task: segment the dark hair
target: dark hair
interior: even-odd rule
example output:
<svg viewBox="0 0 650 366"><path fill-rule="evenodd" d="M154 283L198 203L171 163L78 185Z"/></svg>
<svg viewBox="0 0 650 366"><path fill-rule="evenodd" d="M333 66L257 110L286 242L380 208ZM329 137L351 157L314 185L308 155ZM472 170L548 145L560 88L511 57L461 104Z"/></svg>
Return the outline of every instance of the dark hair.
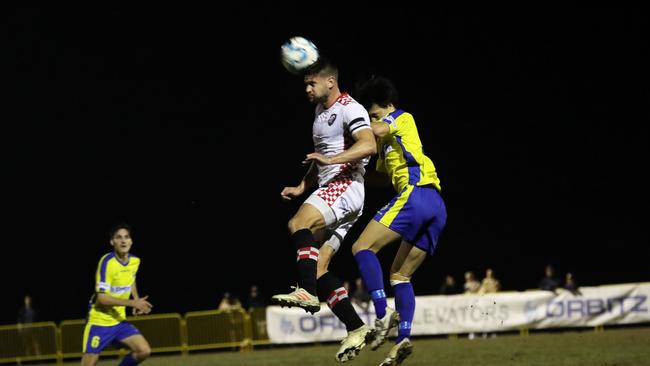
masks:
<svg viewBox="0 0 650 366"><path fill-rule="evenodd" d="M128 231L129 235L132 235L132 227L128 224L124 222L120 222L120 223L115 224L110 228L109 233L109 239L113 239L113 238L117 231L121 230L119 229L124 229Z"/></svg>
<svg viewBox="0 0 650 366"><path fill-rule="evenodd" d="M380 107L384 108L391 104L397 107L398 99L398 93L392 81L386 77L373 75L371 78L357 85L355 99L361 103L368 110L373 104L377 104Z"/></svg>
<svg viewBox="0 0 650 366"><path fill-rule="evenodd" d="M329 60L323 57L319 57L317 61L306 69L302 75L313 75L332 76L338 80L338 68Z"/></svg>

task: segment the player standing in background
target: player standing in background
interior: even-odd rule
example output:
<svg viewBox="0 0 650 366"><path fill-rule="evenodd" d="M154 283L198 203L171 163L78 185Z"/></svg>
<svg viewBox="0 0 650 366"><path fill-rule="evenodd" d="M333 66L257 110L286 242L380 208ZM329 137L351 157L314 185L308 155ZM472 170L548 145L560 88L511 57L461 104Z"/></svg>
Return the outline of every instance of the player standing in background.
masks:
<svg viewBox="0 0 650 366"><path fill-rule="evenodd" d="M362 213L365 194L363 176L370 155L376 153L376 142L370 126L367 111L350 96L339 89L337 68L322 58L307 70L304 76L307 96L310 102L316 104L313 132L314 152L306 155L305 163L311 163L308 171L298 186L284 188L281 193L283 199L290 200L303 194L314 186L319 186L303 203L287 225L296 249L299 274L299 284L292 293L272 296L272 301L284 306L298 306L313 314L320 309L320 299L327 302L332 311L346 326L348 333L336 355L336 361L343 362L354 358L372 336L372 331L365 325L356 312L341 281L328 270L328 265L350 228Z"/></svg>
<svg viewBox="0 0 650 366"><path fill-rule="evenodd" d="M129 252L133 243L131 236L132 229L126 224L118 224L110 230L110 244L114 247L114 251L103 256L100 260L96 274L96 286L83 337L83 355L81 361L82 366L96 366L101 351L111 343L119 342L129 347L131 352L122 359L118 366L138 365L150 355L151 350L147 341L134 326L126 321L125 306L133 307L133 315L146 314L151 311L152 306L147 300L147 296L139 298L135 280L140 263L140 259Z"/></svg>
<svg viewBox="0 0 650 366"><path fill-rule="evenodd" d="M376 310L375 337L371 344L371 349L377 349L384 341L390 329L399 323L397 342L380 366L399 365L412 351L413 347L409 339L415 306L415 298L410 278L427 256L433 254L440 234L445 225L447 216L445 205L439 193L440 183L433 163L424 153L415 122L412 115L396 107L398 98L397 91L391 81L382 77L374 77L359 87L357 98L368 110L373 131L377 138L379 154L376 171L387 173L397 193L396 197L380 210L368 224L352 248L357 263L366 288L371 295ZM390 272L390 282L393 287L397 312L387 306L381 266L376 255L383 247L400 239L401 244L392 264Z"/></svg>

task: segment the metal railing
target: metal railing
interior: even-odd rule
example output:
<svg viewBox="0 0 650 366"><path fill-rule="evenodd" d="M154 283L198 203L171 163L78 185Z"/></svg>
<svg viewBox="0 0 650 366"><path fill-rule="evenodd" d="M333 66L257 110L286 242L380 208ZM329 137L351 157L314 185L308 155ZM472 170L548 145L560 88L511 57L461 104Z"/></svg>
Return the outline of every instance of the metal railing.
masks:
<svg viewBox="0 0 650 366"><path fill-rule="evenodd" d="M159 314L127 318L127 320L140 330L151 346L153 353L172 352L180 352L185 353L197 350L228 348L251 349L254 345L270 344L266 331L266 317L265 308L257 308L249 312L239 309L189 312L183 316L177 313ZM58 327L54 322L33 323L26 325L10 325L0 326L0 363L14 363L43 360L54 360L59 363L68 358L78 358L82 356L82 346L86 320L63 320ZM101 355L114 355L123 354L124 350L108 347Z"/></svg>

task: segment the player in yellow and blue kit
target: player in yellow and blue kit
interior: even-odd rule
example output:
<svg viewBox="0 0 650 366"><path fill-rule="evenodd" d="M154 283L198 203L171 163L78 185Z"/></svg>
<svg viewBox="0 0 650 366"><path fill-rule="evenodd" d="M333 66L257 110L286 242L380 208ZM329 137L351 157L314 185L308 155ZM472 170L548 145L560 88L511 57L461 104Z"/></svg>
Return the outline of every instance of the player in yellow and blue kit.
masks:
<svg viewBox="0 0 650 366"><path fill-rule="evenodd" d="M446 223L446 208L440 193L441 186L433 163L424 153L413 115L397 108L397 92L392 82L384 77L374 77L359 87L357 98L368 110L372 129L377 139L379 156L377 162L377 171L387 173L397 194L394 199L381 209L369 223L353 246L353 252L366 288L371 295L377 316L375 323L376 335L370 346L374 351L383 343L390 329L399 325L396 343L380 366L399 365L412 351L412 345L409 339L415 306L415 297L410 280L413 274L427 256L433 254L440 234ZM390 282L394 290L396 311L387 307L382 270L376 254L382 247L401 239L401 245L393 261L390 274Z"/></svg>
<svg viewBox="0 0 650 366"><path fill-rule="evenodd" d="M131 236L131 227L126 224L118 224L110 230L110 244L114 247L114 251L103 256L100 260L96 274L96 284L95 293L92 300L83 337L83 354L81 362L81 366L93 366L97 364L100 352L110 344L118 342L128 346L132 352L125 356L119 365L124 366L137 365L150 355L151 350L147 341L134 326L126 321L126 306L133 307L133 315L148 314L153 306L147 301L147 296L139 298L135 280L140 263L140 259L129 252L133 242Z"/></svg>

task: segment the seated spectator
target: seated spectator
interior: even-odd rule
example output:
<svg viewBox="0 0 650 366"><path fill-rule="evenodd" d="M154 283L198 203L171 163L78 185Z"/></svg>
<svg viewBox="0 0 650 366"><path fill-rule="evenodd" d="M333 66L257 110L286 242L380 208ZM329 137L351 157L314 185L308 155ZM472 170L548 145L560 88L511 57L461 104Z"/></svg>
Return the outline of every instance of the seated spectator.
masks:
<svg viewBox="0 0 650 366"><path fill-rule="evenodd" d="M225 292L219 304L218 309L219 310L223 310L242 309L242 307L241 303L239 299L233 296L232 296L230 292Z"/></svg>
<svg viewBox="0 0 650 366"><path fill-rule="evenodd" d="M256 285L252 285L247 299L247 305L249 310L253 308L262 308L266 306L266 302L264 298L260 293L259 289Z"/></svg>
<svg viewBox="0 0 650 366"><path fill-rule="evenodd" d="M545 266L545 273L544 277L540 281L538 287L541 290L550 291L554 291L560 286L560 282L555 276L554 267L550 264Z"/></svg>
<svg viewBox="0 0 650 366"><path fill-rule="evenodd" d="M480 294L491 293L495 293L500 291L500 284L499 280L494 277L494 273L492 268L486 269L486 273L485 277L482 281L481 285L478 292Z"/></svg>
<svg viewBox="0 0 650 366"><path fill-rule="evenodd" d="M465 281L463 287L465 295L466 294L473 294L478 293L481 284L480 282L476 280L474 273L471 271L466 271L464 277Z"/></svg>
<svg viewBox="0 0 650 366"><path fill-rule="evenodd" d="M453 276L451 275L446 275L444 281L441 286L439 290L439 294L444 295L451 295L458 294L462 292L456 282Z"/></svg>
<svg viewBox="0 0 650 366"><path fill-rule="evenodd" d="M565 282L563 286L564 289L571 292L574 295L581 295L581 293L576 282L572 273L571 272L567 272L565 278Z"/></svg>

